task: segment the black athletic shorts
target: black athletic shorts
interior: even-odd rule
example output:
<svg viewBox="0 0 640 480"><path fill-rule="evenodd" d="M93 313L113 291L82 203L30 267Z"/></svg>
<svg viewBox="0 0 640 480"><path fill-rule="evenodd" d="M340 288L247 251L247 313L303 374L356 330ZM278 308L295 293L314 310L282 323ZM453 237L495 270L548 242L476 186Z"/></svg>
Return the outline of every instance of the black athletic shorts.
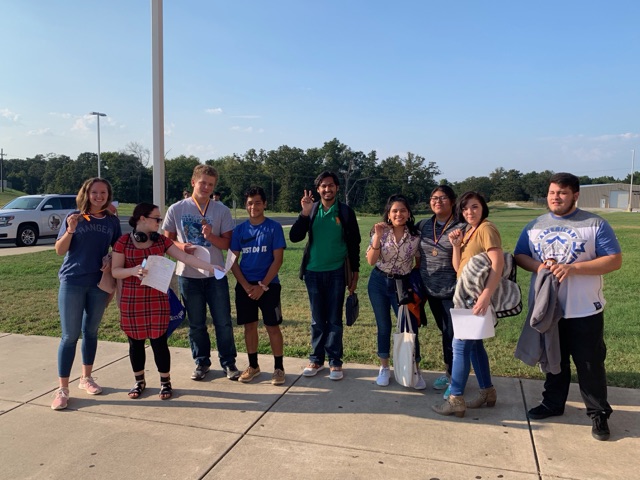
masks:
<svg viewBox="0 0 640 480"><path fill-rule="evenodd" d="M268 326L275 326L282 323L281 303L280 301L281 285L277 283L268 284L269 290L264 292L262 296L257 300L250 299L243 287L237 282L235 289L235 299L238 325L243 325L259 321L258 310L262 311L263 323ZM259 282L248 282L256 286Z"/></svg>

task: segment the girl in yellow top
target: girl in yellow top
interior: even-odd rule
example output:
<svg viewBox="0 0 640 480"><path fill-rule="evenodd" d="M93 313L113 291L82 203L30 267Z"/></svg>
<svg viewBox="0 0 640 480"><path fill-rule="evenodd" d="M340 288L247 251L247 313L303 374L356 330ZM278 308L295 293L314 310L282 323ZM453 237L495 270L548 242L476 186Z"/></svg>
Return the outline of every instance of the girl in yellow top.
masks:
<svg viewBox="0 0 640 480"><path fill-rule="evenodd" d="M491 270L481 294L470 307L475 315L484 315L490 307L491 298L500 281L504 260L500 235L495 225L487 220L489 209L483 197L478 192L468 192L459 197L458 210L468 225L465 229L455 230L448 235L453 248L452 262L459 278L467 262L475 255L486 252L491 262ZM482 340L464 340L453 338L453 360L451 384L451 393L448 400L440 405L432 406L433 410L442 415L454 414L459 417L463 417L467 407L477 408L485 404L490 407L494 406L497 398L496 391L492 384L488 357ZM480 388L478 395L466 403L463 396L472 363Z"/></svg>

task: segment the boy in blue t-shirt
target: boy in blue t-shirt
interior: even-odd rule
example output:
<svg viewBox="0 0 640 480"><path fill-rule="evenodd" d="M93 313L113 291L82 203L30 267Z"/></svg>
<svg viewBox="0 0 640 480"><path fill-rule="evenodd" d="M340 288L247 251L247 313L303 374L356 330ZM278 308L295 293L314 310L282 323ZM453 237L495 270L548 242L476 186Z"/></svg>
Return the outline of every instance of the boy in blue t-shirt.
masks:
<svg viewBox="0 0 640 480"><path fill-rule="evenodd" d="M249 361L249 365L239 377L239 382L248 383L261 372L258 362L258 308L262 312L263 322L266 328L275 362L271 384L282 385L285 381L285 374L283 364L283 337L279 326L282 322L280 299L281 288L277 274L283 262L283 254L286 243L281 225L265 216L264 211L266 207L266 195L262 187L251 187L245 193L245 206L250 218L236 227L233 232L230 249L237 257L232 267L232 271L237 281L235 292L238 325L244 325L244 333Z"/></svg>

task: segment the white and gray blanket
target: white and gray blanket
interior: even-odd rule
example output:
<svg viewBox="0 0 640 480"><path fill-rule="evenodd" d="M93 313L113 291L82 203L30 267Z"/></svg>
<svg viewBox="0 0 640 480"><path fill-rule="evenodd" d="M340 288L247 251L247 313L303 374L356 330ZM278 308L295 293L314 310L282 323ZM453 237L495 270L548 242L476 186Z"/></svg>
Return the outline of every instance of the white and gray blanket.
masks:
<svg viewBox="0 0 640 480"><path fill-rule="evenodd" d="M453 299L455 308L471 308L473 301L479 297L483 290L491 269L491 262L487 253L482 253L472 257L467 263L457 281ZM515 266L513 254L504 253L504 265L501 280L490 300L498 318L516 315L522 310L521 291L515 280Z"/></svg>

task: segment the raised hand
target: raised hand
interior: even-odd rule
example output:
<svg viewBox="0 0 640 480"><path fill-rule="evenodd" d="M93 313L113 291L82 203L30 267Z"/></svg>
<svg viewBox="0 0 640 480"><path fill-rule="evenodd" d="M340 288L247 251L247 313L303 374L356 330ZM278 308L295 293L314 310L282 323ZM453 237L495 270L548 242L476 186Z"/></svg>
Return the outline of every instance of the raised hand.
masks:
<svg viewBox="0 0 640 480"><path fill-rule="evenodd" d="M448 237L451 244L455 247L460 247L462 243L463 235L463 231L460 229L456 229L448 234Z"/></svg>
<svg viewBox="0 0 640 480"><path fill-rule="evenodd" d="M388 227L387 224L384 222L379 222L374 225L374 234L380 239L384 232Z"/></svg>
<svg viewBox="0 0 640 480"><path fill-rule="evenodd" d="M67 225L68 223L67 229L72 232L76 230L81 214L73 214L68 216L67 221Z"/></svg>
<svg viewBox="0 0 640 480"><path fill-rule="evenodd" d="M303 216L310 216L313 205L314 200L313 195L311 190L304 190L304 194L301 200L302 214Z"/></svg>
<svg viewBox="0 0 640 480"><path fill-rule="evenodd" d="M207 224L204 224L201 231L205 240L207 240L211 241L210 235L211 237L212 233L212 227L210 224L206 223Z"/></svg>

